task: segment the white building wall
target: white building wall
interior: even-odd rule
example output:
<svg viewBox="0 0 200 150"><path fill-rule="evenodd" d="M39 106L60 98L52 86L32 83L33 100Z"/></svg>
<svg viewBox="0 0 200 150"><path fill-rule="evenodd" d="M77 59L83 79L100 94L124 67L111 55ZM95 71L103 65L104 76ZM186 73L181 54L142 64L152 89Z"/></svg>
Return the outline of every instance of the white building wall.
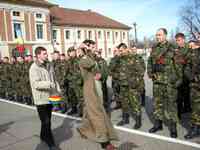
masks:
<svg viewBox="0 0 200 150"><path fill-rule="evenodd" d="M129 42L127 37L129 33L127 30L110 29L98 28L93 28L75 27L66 27L68 26L62 28L64 28L64 41L65 53L66 53L68 48L72 46L79 47L79 46L85 39L89 39L89 34L91 34L91 40L97 41L97 47L98 49L102 49L102 55L104 58L109 57L113 57L113 50L116 46L122 42L126 43L128 45ZM61 32L56 32L60 35L57 35L58 39L59 46L55 47L61 52L62 50L61 42L62 43L60 36L61 38ZM66 31L70 31L70 35L69 39L66 39ZM58 29L61 27L57 26L59 27L53 27L53 29ZM78 38L78 31L80 31L80 38ZM120 37L120 31L122 35L122 37ZM116 35L116 31L117 33L117 38ZM124 37L123 39L123 35L124 33ZM106 42L106 46L105 44Z"/></svg>

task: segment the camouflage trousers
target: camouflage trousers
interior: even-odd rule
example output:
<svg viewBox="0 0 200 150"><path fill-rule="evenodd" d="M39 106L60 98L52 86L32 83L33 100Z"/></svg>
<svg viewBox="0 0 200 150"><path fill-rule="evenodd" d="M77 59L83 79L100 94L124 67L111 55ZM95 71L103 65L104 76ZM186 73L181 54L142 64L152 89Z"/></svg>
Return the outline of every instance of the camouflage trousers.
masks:
<svg viewBox="0 0 200 150"><path fill-rule="evenodd" d="M191 86L191 96L192 110L191 123L196 125L200 125L200 89L199 84L195 83L192 83Z"/></svg>
<svg viewBox="0 0 200 150"><path fill-rule="evenodd" d="M71 106L75 106L80 103L80 102L83 98L83 91L82 87L78 86L73 86L72 88L72 86L68 88L67 96L68 102Z"/></svg>
<svg viewBox="0 0 200 150"><path fill-rule="evenodd" d="M177 89L171 85L161 84L153 84L153 88L154 104L154 112L153 114L156 120L165 120L163 119L172 120L170 121L176 122L178 121L177 110L177 102L176 104L177 96Z"/></svg>
<svg viewBox="0 0 200 150"><path fill-rule="evenodd" d="M138 89L132 89L128 87L120 87L120 92L119 96L122 106L122 112L127 113L130 111L130 112L135 114L136 115L140 115L141 113L141 108L140 93L136 90Z"/></svg>
<svg viewBox="0 0 200 150"><path fill-rule="evenodd" d="M112 82L112 86L113 90L114 100L117 102L121 102L119 98L120 88L120 86L118 82L114 80Z"/></svg>

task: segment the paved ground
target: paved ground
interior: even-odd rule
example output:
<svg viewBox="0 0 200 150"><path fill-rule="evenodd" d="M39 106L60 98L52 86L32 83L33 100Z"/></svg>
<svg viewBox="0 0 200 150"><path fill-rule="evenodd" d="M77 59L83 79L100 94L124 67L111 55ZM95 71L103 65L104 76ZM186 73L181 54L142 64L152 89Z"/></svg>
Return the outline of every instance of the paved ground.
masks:
<svg viewBox="0 0 200 150"><path fill-rule="evenodd" d="M40 123L38 119L36 111L33 109L27 108L13 104L10 104L6 102L0 101L0 150L46 150L47 148L45 144L40 142L39 135ZM131 130L125 132L126 128L119 130L117 130L120 138L120 142L116 143L118 145L120 150L166 150L195 150L200 149L200 145L189 143L182 141L173 141L169 142L171 139L160 140L164 136L153 137L155 136L147 133L148 136L145 135L145 132L141 132L137 133L137 131ZM74 127L78 121L70 119L65 116L54 115L52 119L52 123L53 133L55 137L57 143L62 150L101 150L99 145L80 138ZM143 118L145 123L141 130L147 131L148 124L146 124L147 119ZM164 130L158 134L164 135L168 132L165 128ZM117 121L117 115L113 115L113 122ZM191 142L198 142L200 139L196 139ZM119 114L118 112L114 112L114 114ZM133 131L133 133L130 132Z"/></svg>

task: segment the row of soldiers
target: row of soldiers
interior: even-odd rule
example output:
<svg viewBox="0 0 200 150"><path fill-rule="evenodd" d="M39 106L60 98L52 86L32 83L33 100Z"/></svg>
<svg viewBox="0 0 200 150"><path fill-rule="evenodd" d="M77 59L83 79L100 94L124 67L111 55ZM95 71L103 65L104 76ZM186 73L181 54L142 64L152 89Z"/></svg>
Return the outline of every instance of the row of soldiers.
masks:
<svg viewBox="0 0 200 150"><path fill-rule="evenodd" d="M163 129L163 122L167 121L169 126L170 136L176 139L177 135L177 130L178 116L181 116L178 112L181 105L185 105L186 112L192 109L192 115L190 120L191 126L189 131L185 136L186 139L190 139L195 137L200 136L200 104L199 98L200 90L199 86L200 80L199 76L200 74L200 45L195 41L190 41L188 45L185 41L185 37L183 33L178 33L175 37L177 45L174 45L167 41L167 30L164 28L159 28L156 33L156 37L157 43L152 49L152 51L148 60L148 64L147 68L148 76L152 79L153 83L154 110L154 113L153 113L155 121L153 127L148 132L153 133ZM187 98L185 102L183 101L183 97ZM191 100L191 109L189 104Z"/></svg>
<svg viewBox="0 0 200 150"><path fill-rule="evenodd" d="M20 56L16 57L12 57L9 61L9 58L8 57L4 57L0 63L0 98L4 98L15 101L32 105L32 94L29 82L29 69L31 65L33 60L31 55L27 55L25 58Z"/></svg>

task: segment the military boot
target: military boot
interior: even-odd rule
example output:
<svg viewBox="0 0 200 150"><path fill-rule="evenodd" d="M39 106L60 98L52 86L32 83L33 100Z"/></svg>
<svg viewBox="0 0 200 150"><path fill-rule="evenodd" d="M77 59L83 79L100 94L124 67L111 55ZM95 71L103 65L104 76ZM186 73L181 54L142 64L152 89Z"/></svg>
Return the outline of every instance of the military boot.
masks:
<svg viewBox="0 0 200 150"><path fill-rule="evenodd" d="M200 136L200 127L197 125L192 125L189 131L184 137L186 139L190 139Z"/></svg>
<svg viewBox="0 0 200 150"><path fill-rule="evenodd" d="M177 138L177 132L176 123L175 122L171 122L170 125L170 129L169 127L170 133L170 137L175 138Z"/></svg>
<svg viewBox="0 0 200 150"><path fill-rule="evenodd" d="M70 112L66 113L69 115L73 115L78 113L77 107L76 106L72 106Z"/></svg>
<svg viewBox="0 0 200 150"><path fill-rule="evenodd" d="M122 120L116 124L119 126L122 126L126 124L129 124L129 114L127 113L123 113L122 116Z"/></svg>
<svg viewBox="0 0 200 150"><path fill-rule="evenodd" d="M149 133L154 133L158 131L163 129L162 122L162 120L155 120L155 124L154 125L149 131Z"/></svg>
<svg viewBox="0 0 200 150"><path fill-rule="evenodd" d="M135 121L134 129L139 129L142 125L141 119L141 115L137 115Z"/></svg>

